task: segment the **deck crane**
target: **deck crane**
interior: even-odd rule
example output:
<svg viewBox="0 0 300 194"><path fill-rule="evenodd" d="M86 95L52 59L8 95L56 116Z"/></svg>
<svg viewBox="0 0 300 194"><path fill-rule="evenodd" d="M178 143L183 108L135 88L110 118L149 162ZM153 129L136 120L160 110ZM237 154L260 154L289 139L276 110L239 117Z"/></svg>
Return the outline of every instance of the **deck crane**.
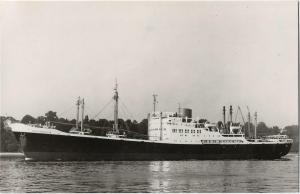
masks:
<svg viewBox="0 0 300 194"><path fill-rule="evenodd" d="M236 122L238 113L240 112L243 122L243 123L245 127L246 123L241 109L239 105L238 107L235 118L235 122Z"/></svg>
<svg viewBox="0 0 300 194"><path fill-rule="evenodd" d="M240 106L238 106L237 113L235 119L235 123L237 119L238 112L240 112L244 125L246 124L245 121L243 114L241 110Z"/></svg>

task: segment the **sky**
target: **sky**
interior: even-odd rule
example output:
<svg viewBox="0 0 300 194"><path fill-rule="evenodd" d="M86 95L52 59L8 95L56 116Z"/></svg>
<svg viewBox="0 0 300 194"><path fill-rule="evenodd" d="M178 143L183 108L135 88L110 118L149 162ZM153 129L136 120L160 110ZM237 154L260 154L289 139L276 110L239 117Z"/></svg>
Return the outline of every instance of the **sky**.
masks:
<svg viewBox="0 0 300 194"><path fill-rule="evenodd" d="M222 106L233 105L235 118L237 106L241 107L245 118L248 106L252 115L256 110L258 114L258 122L263 121L269 126L283 127L287 125L298 124L298 74L297 1L256 2L209 2L202 2L1 2L0 10L1 22L1 43L0 47L1 73L1 115L6 115L21 119L26 113L36 117L44 114L50 110L56 111L59 117L75 118L75 102L78 96L85 97L86 111L90 119L113 118L113 108L112 103L95 117L112 98L116 78L118 82L120 99L120 117L140 120L147 117L148 113L153 110L153 94L157 94L158 104L157 109L161 111L177 111L178 103L183 107L193 109L193 117L205 118L213 122L222 121ZM236 120L241 121L240 114Z"/></svg>

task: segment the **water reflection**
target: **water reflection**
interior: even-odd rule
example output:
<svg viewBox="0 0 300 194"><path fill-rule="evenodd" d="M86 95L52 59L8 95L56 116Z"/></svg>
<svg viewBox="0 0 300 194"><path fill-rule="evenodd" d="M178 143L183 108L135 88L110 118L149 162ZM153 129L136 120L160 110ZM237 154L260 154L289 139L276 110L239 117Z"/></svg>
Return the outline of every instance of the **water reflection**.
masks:
<svg viewBox="0 0 300 194"><path fill-rule="evenodd" d="M298 160L297 155L289 155L289 160L261 161L154 161L129 161L109 162L105 161L97 162L26 162L17 159L0 161L1 172L0 175L0 191L21 192L298 192Z"/></svg>
<svg viewBox="0 0 300 194"><path fill-rule="evenodd" d="M153 161L149 163L149 174L150 176L148 177L149 183L149 192L170 192L169 189L169 182L170 180L168 178L169 174L168 173L170 170L170 162L168 161Z"/></svg>

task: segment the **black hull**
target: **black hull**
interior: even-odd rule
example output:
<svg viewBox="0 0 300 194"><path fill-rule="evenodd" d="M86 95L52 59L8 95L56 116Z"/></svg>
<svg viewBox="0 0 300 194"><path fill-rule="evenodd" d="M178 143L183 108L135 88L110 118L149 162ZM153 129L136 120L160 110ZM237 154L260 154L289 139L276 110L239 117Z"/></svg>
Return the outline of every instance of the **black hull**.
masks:
<svg viewBox="0 0 300 194"><path fill-rule="evenodd" d="M185 160L189 159L204 160L244 159L277 159L287 154L291 147L291 143L257 144L188 144L173 144L136 141L119 140L71 136L55 135L28 133L20 137L20 133L15 133L18 139L20 139L22 148L26 158L30 158L34 160L86 160L90 161L101 160Z"/></svg>

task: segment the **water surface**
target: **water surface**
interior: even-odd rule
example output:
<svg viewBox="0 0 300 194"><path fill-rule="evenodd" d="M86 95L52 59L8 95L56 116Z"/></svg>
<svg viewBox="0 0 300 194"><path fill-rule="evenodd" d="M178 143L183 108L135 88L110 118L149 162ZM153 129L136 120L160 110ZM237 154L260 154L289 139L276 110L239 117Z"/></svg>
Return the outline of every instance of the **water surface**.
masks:
<svg viewBox="0 0 300 194"><path fill-rule="evenodd" d="M29 162L19 157L0 157L0 192L298 192L298 154L290 154L279 160L237 160L215 161L133 161L110 161L88 162Z"/></svg>

